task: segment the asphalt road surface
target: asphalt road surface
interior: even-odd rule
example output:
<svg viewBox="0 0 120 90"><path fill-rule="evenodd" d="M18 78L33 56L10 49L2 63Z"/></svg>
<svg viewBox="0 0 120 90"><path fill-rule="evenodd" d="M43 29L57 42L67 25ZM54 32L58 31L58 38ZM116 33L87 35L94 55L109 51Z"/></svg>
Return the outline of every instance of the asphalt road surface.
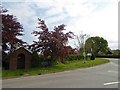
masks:
<svg viewBox="0 0 120 90"><path fill-rule="evenodd" d="M62 72L49 74L43 75L33 76L23 77L11 79L4 79L2 82L2 88L118 88L118 83L119 85L118 78L118 59L109 59L112 61L109 63L92 67L88 68L74 70Z"/></svg>

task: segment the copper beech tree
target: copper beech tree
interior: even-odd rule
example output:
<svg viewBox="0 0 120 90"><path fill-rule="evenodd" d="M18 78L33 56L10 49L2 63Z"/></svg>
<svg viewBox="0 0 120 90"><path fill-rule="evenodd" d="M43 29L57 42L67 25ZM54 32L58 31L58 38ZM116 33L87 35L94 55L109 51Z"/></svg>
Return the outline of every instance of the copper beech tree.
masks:
<svg viewBox="0 0 120 90"><path fill-rule="evenodd" d="M7 51L11 53L13 51L14 51L15 48L16 50L16 46L20 46L24 44L22 43L26 43L21 40L23 39L19 39L18 36L23 36L23 28L22 26L18 21L16 17L7 13L9 11L5 9L1 9L0 12L0 16L2 19L1 25L1 29L2 29L0 33L2 33L2 67L5 67L3 68L8 69L9 67L9 55L4 51Z"/></svg>
<svg viewBox="0 0 120 90"><path fill-rule="evenodd" d="M71 39L74 34L72 32L64 33L63 31L65 30L65 26L64 24L57 26L54 27L54 29L49 31L49 30L44 20L38 19L39 22L38 23L39 26L37 27L41 30L37 31L33 31L32 35L33 33L36 36L38 36L38 41L33 41L35 42L31 45L33 50L36 51L40 52L46 57L50 56L52 58L50 59L60 58L61 63L64 63L64 57L69 53L71 49L70 46L67 46L68 40L70 37Z"/></svg>
<svg viewBox="0 0 120 90"><path fill-rule="evenodd" d="M3 51L8 49L10 52L14 50L15 48L16 43L18 45L22 45L24 43L26 42L23 42L20 38L19 40L18 36L23 36L23 32L22 34L23 30L23 28L21 24L18 22L16 17L12 15L6 13L7 11L8 10L4 9L0 11L0 15L2 16L2 45ZM9 50L8 48L9 46Z"/></svg>

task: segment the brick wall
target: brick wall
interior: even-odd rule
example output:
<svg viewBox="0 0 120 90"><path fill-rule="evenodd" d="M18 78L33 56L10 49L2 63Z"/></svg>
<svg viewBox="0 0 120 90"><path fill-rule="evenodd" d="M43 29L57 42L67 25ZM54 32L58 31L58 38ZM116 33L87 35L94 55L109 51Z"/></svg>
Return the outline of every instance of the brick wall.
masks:
<svg viewBox="0 0 120 90"><path fill-rule="evenodd" d="M30 52L24 48L22 47L16 50L12 53L11 52L10 59L9 68L11 69L15 69L13 70L17 69L17 58L19 54L24 54L25 56L25 69L26 69L30 68L31 64L31 52Z"/></svg>

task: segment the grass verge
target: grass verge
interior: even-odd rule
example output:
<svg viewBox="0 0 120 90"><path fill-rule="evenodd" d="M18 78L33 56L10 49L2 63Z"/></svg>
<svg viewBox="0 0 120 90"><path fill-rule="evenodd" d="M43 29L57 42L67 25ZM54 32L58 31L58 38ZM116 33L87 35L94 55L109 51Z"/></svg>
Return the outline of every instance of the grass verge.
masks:
<svg viewBox="0 0 120 90"><path fill-rule="evenodd" d="M83 68L90 67L98 65L109 62L109 60L105 59L97 58L94 60L86 60L86 63L83 62L83 60L78 60L70 61L66 61L66 63L64 64L59 63L59 64L51 66L52 67L45 67L33 68L25 70L2 70L2 77L3 79L8 78L18 77L23 76L35 75L39 75L51 73L60 72L69 70L73 70L79 68Z"/></svg>

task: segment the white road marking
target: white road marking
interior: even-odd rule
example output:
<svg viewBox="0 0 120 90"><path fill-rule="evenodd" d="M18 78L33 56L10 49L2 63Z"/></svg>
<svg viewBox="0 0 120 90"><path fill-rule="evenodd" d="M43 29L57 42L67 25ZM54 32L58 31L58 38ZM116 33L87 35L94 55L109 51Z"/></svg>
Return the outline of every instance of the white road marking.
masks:
<svg viewBox="0 0 120 90"><path fill-rule="evenodd" d="M107 72L118 73L118 71L112 71L110 70Z"/></svg>
<svg viewBox="0 0 120 90"><path fill-rule="evenodd" d="M104 85L109 85L116 84L120 83L120 82L110 82L108 83L104 83Z"/></svg>

